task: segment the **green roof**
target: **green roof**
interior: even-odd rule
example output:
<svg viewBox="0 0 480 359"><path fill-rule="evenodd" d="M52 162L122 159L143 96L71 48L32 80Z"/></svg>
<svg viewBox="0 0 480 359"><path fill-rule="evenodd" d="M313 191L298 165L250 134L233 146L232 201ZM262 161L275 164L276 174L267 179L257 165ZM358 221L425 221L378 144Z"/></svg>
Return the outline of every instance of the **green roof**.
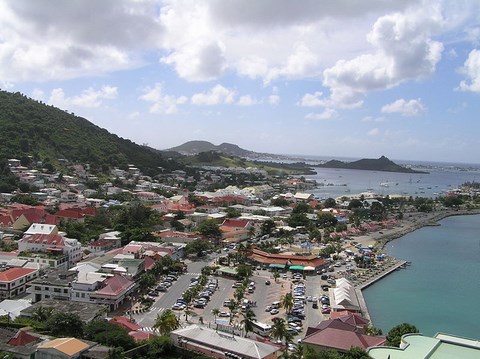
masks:
<svg viewBox="0 0 480 359"><path fill-rule="evenodd" d="M480 358L480 346L476 340L459 337L443 334L438 334L434 337L427 337L420 334L408 334L402 337L402 342L406 345L403 349L390 347L373 347L368 350L368 355L374 359L408 359L412 358L419 359L447 359L451 358L474 359Z"/></svg>
<svg viewBox="0 0 480 359"><path fill-rule="evenodd" d="M305 267L300 265L292 265L294 266L290 266L289 269L292 270L304 270Z"/></svg>
<svg viewBox="0 0 480 359"><path fill-rule="evenodd" d="M285 265L281 264L273 264L275 263L271 264L270 263L269 268L279 268L284 269L285 267Z"/></svg>
<svg viewBox="0 0 480 359"><path fill-rule="evenodd" d="M237 275L237 271L236 268L228 267L221 267L216 270L216 271L222 273L233 275Z"/></svg>

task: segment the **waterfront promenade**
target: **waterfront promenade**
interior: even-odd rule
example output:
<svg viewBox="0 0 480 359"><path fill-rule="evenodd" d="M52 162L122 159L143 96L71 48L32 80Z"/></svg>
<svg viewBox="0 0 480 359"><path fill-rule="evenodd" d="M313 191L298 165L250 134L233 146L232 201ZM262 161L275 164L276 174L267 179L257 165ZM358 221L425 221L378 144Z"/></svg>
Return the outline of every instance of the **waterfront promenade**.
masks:
<svg viewBox="0 0 480 359"><path fill-rule="evenodd" d="M391 273L405 266L407 262L403 260L399 260L392 258L387 259L389 262L384 264L381 268L370 271L365 272L365 274L353 282L355 286L355 290L358 301L363 317L371 321L366 302L363 296L362 290L367 287Z"/></svg>

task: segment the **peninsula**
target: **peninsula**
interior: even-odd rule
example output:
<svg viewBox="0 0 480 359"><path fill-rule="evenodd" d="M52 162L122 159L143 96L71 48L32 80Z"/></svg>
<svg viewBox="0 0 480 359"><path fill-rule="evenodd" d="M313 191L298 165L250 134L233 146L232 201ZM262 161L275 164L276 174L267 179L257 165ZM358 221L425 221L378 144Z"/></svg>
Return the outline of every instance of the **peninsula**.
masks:
<svg viewBox="0 0 480 359"><path fill-rule="evenodd" d="M429 173L421 171L415 170L410 168L401 166L395 163L384 156L379 157L381 158L375 159L363 159L351 162L344 162L337 160L331 160L327 162L322 164L314 165L313 167L331 168L346 169L366 170L379 171L391 172L410 173Z"/></svg>

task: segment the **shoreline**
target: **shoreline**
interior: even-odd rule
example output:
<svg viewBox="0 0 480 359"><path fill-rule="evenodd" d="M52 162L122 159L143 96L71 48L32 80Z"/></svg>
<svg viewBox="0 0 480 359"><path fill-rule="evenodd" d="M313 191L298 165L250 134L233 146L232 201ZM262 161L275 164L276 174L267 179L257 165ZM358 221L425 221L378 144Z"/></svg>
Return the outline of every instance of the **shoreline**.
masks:
<svg viewBox="0 0 480 359"><path fill-rule="evenodd" d="M441 225L437 222L450 216L476 215L480 215L480 209L473 209L471 210L447 210L440 212L428 213L422 214L420 218L410 219L404 220L399 228L394 228L370 233L362 237L371 237L366 239L367 242L373 241L372 245L378 249L384 249L387 243L414 231L427 226L436 226ZM366 278L362 278L354 283L355 291L362 314L373 325L368 309L368 306L362 292L366 288L380 280L391 273L404 266L408 261L402 260L392 257L387 257L387 260L380 270L366 271ZM366 238L362 238L361 241L364 242Z"/></svg>

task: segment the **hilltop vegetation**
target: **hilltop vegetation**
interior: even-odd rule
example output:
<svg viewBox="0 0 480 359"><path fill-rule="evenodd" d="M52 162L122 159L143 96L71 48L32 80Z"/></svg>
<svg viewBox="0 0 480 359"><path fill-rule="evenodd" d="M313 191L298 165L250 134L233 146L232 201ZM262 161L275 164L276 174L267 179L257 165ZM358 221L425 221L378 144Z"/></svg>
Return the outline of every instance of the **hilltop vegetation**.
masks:
<svg viewBox="0 0 480 359"><path fill-rule="evenodd" d="M231 168L236 167L248 168L249 167L264 170L271 175L287 175L310 174L316 173L308 166L304 163L293 163L289 164L281 163L269 162L251 161L243 159L239 157L229 155L216 151L200 152L198 155L185 157L180 161L186 165L197 167L206 166Z"/></svg>
<svg viewBox="0 0 480 359"><path fill-rule="evenodd" d="M427 173L425 172L418 171L398 165L384 156L379 157L381 158L375 159L362 159L357 161L349 162L344 162L336 160L332 160L325 163L317 166L318 167L330 168L349 169L369 170L378 171L394 172L409 173Z"/></svg>
<svg viewBox="0 0 480 359"><path fill-rule="evenodd" d="M105 171L114 166L121 168L126 168L128 164L133 164L141 169L145 174L153 174L159 172L159 167L170 169L177 167L178 162L166 160L160 153L136 144L129 140L121 138L93 124L85 119L56 108L31 99L19 93L11 93L4 91L0 91L0 143L0 159L17 158L23 162L32 160L37 161L42 161L47 168L60 166L59 159L65 159L71 162L88 163L93 171Z"/></svg>

